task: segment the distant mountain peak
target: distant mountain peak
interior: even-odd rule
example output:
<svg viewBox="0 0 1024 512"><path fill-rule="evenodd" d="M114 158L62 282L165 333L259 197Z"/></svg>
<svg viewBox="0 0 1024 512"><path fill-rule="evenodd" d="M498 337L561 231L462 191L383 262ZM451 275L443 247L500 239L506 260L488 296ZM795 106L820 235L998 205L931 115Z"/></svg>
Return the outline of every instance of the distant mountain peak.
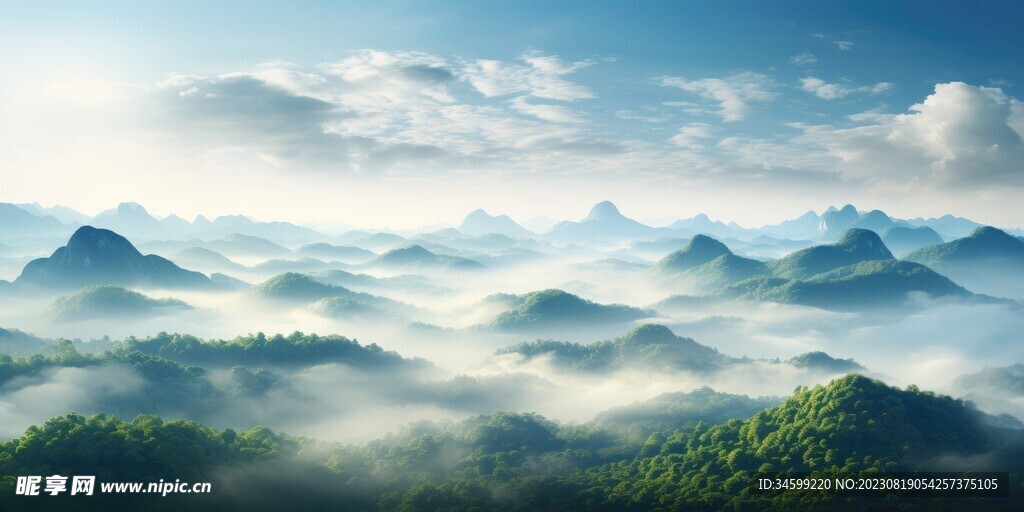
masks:
<svg viewBox="0 0 1024 512"><path fill-rule="evenodd" d="M893 257L889 250L882 241L879 235L873 231L856 228L852 228L845 231L840 239L835 245L851 249L855 249L871 253L878 259L888 259Z"/></svg>
<svg viewBox="0 0 1024 512"><path fill-rule="evenodd" d="M621 338L628 344L643 344L658 343L675 340L677 337L668 327L658 324L643 324L634 328Z"/></svg>
<svg viewBox="0 0 1024 512"><path fill-rule="evenodd" d="M611 201L605 200L594 205L585 219L588 221L624 217L615 205Z"/></svg>
<svg viewBox="0 0 1024 512"><path fill-rule="evenodd" d="M117 207L118 212L136 212L147 213L146 209L141 205L137 203L133 202L121 202Z"/></svg>

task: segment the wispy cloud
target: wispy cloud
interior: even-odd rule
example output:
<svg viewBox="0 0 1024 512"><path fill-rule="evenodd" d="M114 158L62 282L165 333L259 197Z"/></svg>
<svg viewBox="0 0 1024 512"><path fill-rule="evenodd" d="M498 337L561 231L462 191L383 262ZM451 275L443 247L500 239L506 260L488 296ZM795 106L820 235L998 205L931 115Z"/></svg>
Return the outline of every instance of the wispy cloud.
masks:
<svg viewBox="0 0 1024 512"><path fill-rule="evenodd" d="M538 54L527 54L520 59L526 64L513 64L496 60L477 60L465 66L461 71L462 78L466 80L478 91L486 97L491 97L524 93L539 98L566 101L594 98L595 94L588 88L565 79L564 77L592 64L590 60L566 63L556 56L546 56Z"/></svg>
<svg viewBox="0 0 1024 512"><path fill-rule="evenodd" d="M840 50L844 51L848 51L852 49L855 44L854 42L843 40L832 41Z"/></svg>
<svg viewBox="0 0 1024 512"><path fill-rule="evenodd" d="M828 83L820 79L813 77L806 77L801 79L801 89L814 94L820 98L830 100L842 98L851 94L858 93L878 94L889 90L893 88L894 84L887 82L880 82L870 86L866 86L852 87L840 84L832 83Z"/></svg>
<svg viewBox="0 0 1024 512"><path fill-rule="evenodd" d="M814 54L810 52L803 52L803 53L789 57L787 60L788 63L800 66L816 63L818 60Z"/></svg>
<svg viewBox="0 0 1024 512"><path fill-rule="evenodd" d="M678 88L688 92L694 93L705 99L717 102L719 106L719 113L724 121L728 122L741 120L747 116L751 110L750 104L756 102L765 102L775 99L779 94L770 90L774 85L774 81L766 75L750 72L743 72L721 78L705 78L690 80L680 77L667 76L657 79L661 85Z"/></svg>

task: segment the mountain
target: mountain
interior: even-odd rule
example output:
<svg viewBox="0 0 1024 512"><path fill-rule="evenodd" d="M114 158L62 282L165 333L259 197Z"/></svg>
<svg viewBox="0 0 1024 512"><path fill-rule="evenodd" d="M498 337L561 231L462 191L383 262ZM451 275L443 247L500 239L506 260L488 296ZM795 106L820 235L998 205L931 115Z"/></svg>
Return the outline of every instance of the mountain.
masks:
<svg viewBox="0 0 1024 512"><path fill-rule="evenodd" d="M243 272L249 269L246 266L239 264L217 252L203 247L192 247L176 252L173 256L173 261L191 268L201 269L210 272Z"/></svg>
<svg viewBox="0 0 1024 512"><path fill-rule="evenodd" d="M654 275L660 279L661 284L671 287L688 287L700 292L711 291L765 273L765 266L762 262L737 256L724 244L704 235L696 235L684 248L669 255L658 262L650 271Z"/></svg>
<svg viewBox="0 0 1024 512"><path fill-rule="evenodd" d="M587 217L578 222L564 221L556 225L543 235L547 238L562 240L605 241L628 241L657 238L661 235L671 234L671 230L660 230L643 224L622 215L614 204L608 201L603 201L593 206Z"/></svg>
<svg viewBox="0 0 1024 512"><path fill-rule="evenodd" d="M390 250L366 264L373 267L396 268L424 268L458 270L476 270L485 268L482 264L470 259L452 256L437 255L418 245L414 245L404 248Z"/></svg>
<svg viewBox="0 0 1024 512"><path fill-rule="evenodd" d="M625 335L614 340L604 341L587 345L549 340L523 343L499 350L495 354L518 354L528 361L535 358L547 358L556 366L569 370L594 372L619 370L628 367L636 367L644 369L707 371L716 369L735 360L710 347L698 343L692 339L677 336L664 325L644 324L633 329Z"/></svg>
<svg viewBox="0 0 1024 512"><path fill-rule="evenodd" d="M1024 241L993 227L981 227L974 230L969 236L946 243L922 248L905 255L904 259L924 264L946 275L974 291L991 295L1024 299Z"/></svg>
<svg viewBox="0 0 1024 512"><path fill-rule="evenodd" d="M115 286L102 285L83 288L72 294L56 299L44 315L51 320L63 322L70 322L109 318L136 318L168 314L191 309L185 302L171 298L153 299L140 293Z"/></svg>
<svg viewBox="0 0 1024 512"><path fill-rule="evenodd" d="M904 259L917 262L934 267L938 270L954 270L963 265L981 266L986 265L1012 265L1024 270L1024 242L998 229L991 227L978 227L969 236L946 243L922 248L907 255Z"/></svg>
<svg viewBox="0 0 1024 512"><path fill-rule="evenodd" d="M295 251L302 256L331 260L336 260L348 263L360 263L368 261L377 255L373 252L357 247L332 245L325 243L306 244Z"/></svg>
<svg viewBox="0 0 1024 512"><path fill-rule="evenodd" d="M382 318L392 313L396 313L405 308L403 304L369 294L352 291L344 287L331 285L317 281L306 275L290 272L273 277L251 288L250 293L259 299L296 303L310 304L312 310L321 315L337 318L341 317Z"/></svg>
<svg viewBox="0 0 1024 512"><path fill-rule="evenodd" d="M312 229L287 222L259 222L242 215L217 216L212 222L200 216L193 223L193 231L190 235L206 240L210 240L234 234L239 234L266 239L278 244L291 246L324 241L329 237Z"/></svg>
<svg viewBox="0 0 1024 512"><path fill-rule="evenodd" d="M381 251L391 249L398 245L407 243L406 239L399 235L388 233L374 233L354 239L350 242L343 242L357 247L375 251Z"/></svg>
<svg viewBox="0 0 1024 512"><path fill-rule="evenodd" d="M977 372L960 376L954 381L956 385L966 390L1016 398L1024 397L1024 364L1014 364L1004 367L987 367Z"/></svg>
<svg viewBox="0 0 1024 512"><path fill-rule="evenodd" d="M211 281L201 273L182 269L170 261L155 255L143 255L125 238L112 231L84 225L73 234L66 245L57 249L50 257L35 259L27 264L15 284L63 289L103 284L168 288L202 288L212 286Z"/></svg>
<svg viewBox="0 0 1024 512"><path fill-rule="evenodd" d="M759 261L741 257L733 254L727 254L718 257L708 262L686 271L675 277L676 281L687 285L698 291L711 291L767 273L765 264Z"/></svg>
<svg viewBox="0 0 1024 512"><path fill-rule="evenodd" d="M746 419L698 429L692 433L653 435L644 450L647 454L595 476L584 485L589 490L612 474L624 476L610 480L601 487L609 493L602 503L619 505L619 509L782 510L841 510L898 509L911 503L903 500L879 501L838 496L809 498L792 494L742 497L750 476L762 472L859 472L940 471L978 469L1006 471L1019 466L1021 434L989 427L984 415L968 402L918 390L915 385L902 390L862 376L848 375L823 386L801 387L780 405L759 412ZM927 499L926 510L1013 510L1020 491L1014 491L1015 498L994 498L1005 502L951 498Z"/></svg>
<svg viewBox="0 0 1024 512"><path fill-rule="evenodd" d="M49 352L52 346L51 342L16 329L8 329L0 328L0 354L11 356L38 354Z"/></svg>
<svg viewBox="0 0 1024 512"><path fill-rule="evenodd" d="M759 231L775 236L794 239L804 239L814 237L821 222L821 218L815 211L808 211L800 217L782 222L774 225L767 225L759 228Z"/></svg>
<svg viewBox="0 0 1024 512"><path fill-rule="evenodd" d="M138 204L129 202L120 204L114 209L103 211L94 217L89 224L95 227L108 229L136 239L147 240L166 238L167 232L163 225L148 213L145 208Z"/></svg>
<svg viewBox="0 0 1024 512"><path fill-rule="evenodd" d="M896 256L901 256L926 246L932 245L943 244L943 239L931 227L923 226L914 228L898 226L892 228L885 232L882 241Z"/></svg>
<svg viewBox="0 0 1024 512"><path fill-rule="evenodd" d="M204 247L231 256L254 257L278 257L291 254L290 250L268 239L239 233L233 233L218 239L207 242Z"/></svg>
<svg viewBox="0 0 1024 512"><path fill-rule="evenodd" d="M983 226L983 225L965 218L957 217L950 214L947 214L937 218L931 218L925 219L920 217L907 220L912 226L924 226L932 228L942 236L946 238L959 238L967 236L976 229Z"/></svg>
<svg viewBox="0 0 1024 512"><path fill-rule="evenodd" d="M830 310L845 311L869 310L897 306L905 302L910 292L922 292L932 297L950 297L971 298L972 294L943 276L922 265L905 261L892 259L864 261L832 270L804 280L770 277L757 277L740 282L716 292L716 296L768 301L809 306Z"/></svg>
<svg viewBox="0 0 1024 512"><path fill-rule="evenodd" d="M875 232L859 229L848 229L837 243L829 245L820 245L797 251L785 257L766 263L767 267L775 276L790 279L805 279L841 267L865 261L892 259L892 255Z"/></svg>
<svg viewBox="0 0 1024 512"><path fill-rule="evenodd" d="M904 221L896 222L886 214L880 210L872 210L860 215L859 219L849 227L869 230L878 233L884 233L893 228L901 225L908 227Z"/></svg>
<svg viewBox="0 0 1024 512"><path fill-rule="evenodd" d="M330 285L322 283L302 274L290 272L275 276L252 287L251 292L254 296L264 299L280 300L295 302L311 302L325 298L350 295L356 295L356 293L343 287Z"/></svg>
<svg viewBox="0 0 1024 512"><path fill-rule="evenodd" d="M13 204L7 203L0 203L0 238L6 239L53 236L65 236L72 231L73 227L63 223L55 217L49 215L43 216L37 216Z"/></svg>
<svg viewBox="0 0 1024 512"><path fill-rule="evenodd" d="M90 217L66 206L59 205L55 205L51 207L45 207L37 202L27 204L18 204L14 205L39 217L52 216L56 218L61 222L70 225L80 225L85 224L89 221Z"/></svg>
<svg viewBox="0 0 1024 512"><path fill-rule="evenodd" d="M858 221L860 217L855 207L848 204L837 210L830 207L821 217L816 230L816 238L829 239L837 236Z"/></svg>
<svg viewBox="0 0 1024 512"><path fill-rule="evenodd" d="M535 235L521 226L512 219L506 215L492 216L482 209L477 209L467 215L459 225L457 230L467 234L477 236L489 234L500 234L514 238L529 238Z"/></svg>
<svg viewBox="0 0 1024 512"><path fill-rule="evenodd" d="M696 235L689 241L685 247L668 255L657 262L651 271L662 275L673 274L688 270L711 261L720 256L733 254L725 244L706 235Z"/></svg>
<svg viewBox="0 0 1024 512"><path fill-rule="evenodd" d="M728 237L743 236L747 230L733 224L728 225L720 221L712 221L706 214L702 213L690 219L681 219L676 221L669 225L670 228L688 235L703 234L709 234L718 237Z"/></svg>
<svg viewBox="0 0 1024 512"><path fill-rule="evenodd" d="M861 372L866 371L864 367L852 359L837 359L824 352L817 351L801 354L790 359L786 362L795 367L831 374L842 374L854 372Z"/></svg>
<svg viewBox="0 0 1024 512"><path fill-rule="evenodd" d="M516 307L499 315L487 325L491 328L501 330L514 330L580 324L620 323L655 316L655 312L619 304L605 305L592 302L561 290L549 289L526 294L515 299L518 303Z"/></svg>
<svg viewBox="0 0 1024 512"><path fill-rule="evenodd" d="M745 419L766 408L779 405L782 400L774 397L751 398L747 396L717 392L709 387L705 386L689 392L674 392L664 393L648 400L610 409L597 414L592 422L597 426L631 434L643 438L654 432L669 432L679 429L689 428L700 422L707 424L720 424L732 419Z"/></svg>

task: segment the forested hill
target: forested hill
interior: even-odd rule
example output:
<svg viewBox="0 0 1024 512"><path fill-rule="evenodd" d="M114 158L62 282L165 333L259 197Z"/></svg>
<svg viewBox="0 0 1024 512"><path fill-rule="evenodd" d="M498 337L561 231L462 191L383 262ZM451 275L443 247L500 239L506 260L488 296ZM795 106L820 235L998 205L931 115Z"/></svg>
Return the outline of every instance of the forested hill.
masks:
<svg viewBox="0 0 1024 512"><path fill-rule="evenodd" d="M749 479L759 471L881 471L943 469L942 461L957 460L959 469L968 471L971 461L985 460L986 469L1011 471L1012 497L975 500L906 500L899 503L908 510L1012 510L1022 497L1020 475L1024 462L1021 432L988 427L984 415L965 402L911 388L900 390L858 375L850 375L823 386L799 389L779 406L765 409L745 420L733 419L717 425L696 424L654 433L641 442L595 425L561 426L537 415L501 413L440 425L421 423L363 446L328 445L281 435L259 427L243 432L213 429L190 421L165 421L146 415L129 422L106 416L63 415L31 429L23 436L0 445L0 507L16 509L30 504L46 508L104 509L111 501L45 497L15 498L13 475L95 474L100 481L148 481L162 478L212 482L213 494L161 498L139 495L113 502L115 506L203 510L232 509L275 510L300 508L362 510L759 510L884 509L893 502L794 500L790 497L769 499L749 494Z"/></svg>

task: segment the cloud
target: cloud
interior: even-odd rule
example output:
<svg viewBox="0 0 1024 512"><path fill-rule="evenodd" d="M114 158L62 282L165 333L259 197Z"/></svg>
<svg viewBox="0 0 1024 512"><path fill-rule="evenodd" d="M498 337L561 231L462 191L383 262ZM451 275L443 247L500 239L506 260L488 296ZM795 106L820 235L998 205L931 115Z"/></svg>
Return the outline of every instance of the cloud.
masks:
<svg viewBox="0 0 1024 512"><path fill-rule="evenodd" d="M877 94L892 89L894 85L889 82L879 82L872 86L850 87L839 84L831 84L814 77L801 78L801 89L814 94L820 98L829 100L842 98L854 93L862 93Z"/></svg>
<svg viewBox="0 0 1024 512"><path fill-rule="evenodd" d="M585 121L581 115L564 106L547 104L531 104L524 95L511 100L511 107L521 113L533 116L546 121L561 123L584 123Z"/></svg>
<svg viewBox="0 0 1024 512"><path fill-rule="evenodd" d="M678 88L688 92L694 93L705 99L718 102L720 108L719 113L726 122L741 120L748 115L750 110L750 103L757 102L765 102L773 99L779 95L769 90L774 86L774 82L765 75L749 72L743 72L723 78L705 78L694 80L689 80L679 77L666 76L658 79L661 85Z"/></svg>
<svg viewBox="0 0 1024 512"><path fill-rule="evenodd" d="M592 61L566 62L555 56L526 54L517 65L482 59L457 70L443 57L423 52L360 50L341 60L303 69L285 62L265 62L252 71L228 73L211 77L172 75L147 91L159 124L166 136L209 165L249 170L263 168L279 171L325 171L333 173L425 174L500 165L506 168L538 166L534 152L545 148L569 157L561 166L582 165L571 158L576 150L589 165L591 156L621 150L623 144L594 139L571 125L585 124L587 115L559 104L539 103L534 99L569 101L595 97L589 89L566 80L565 76L591 65ZM505 105L470 105L456 97L452 88L464 79L487 97L520 93Z"/></svg>
<svg viewBox="0 0 1024 512"><path fill-rule="evenodd" d="M700 140L710 138L713 132L713 127L705 123L690 123L680 128L677 134L670 138L668 141L675 145L685 147L698 148L702 147Z"/></svg>
<svg viewBox="0 0 1024 512"><path fill-rule="evenodd" d="M851 50L855 43L850 41L841 40L832 42L842 51L847 51Z"/></svg>
<svg viewBox="0 0 1024 512"><path fill-rule="evenodd" d="M487 97L491 97L522 93L539 98L564 101L594 98L595 94L586 87L569 81L562 77L592 64L591 60L567 63L556 56L545 56L537 54L527 54L520 59L527 65L511 64L496 60L477 60L465 66L460 76L467 81L479 92Z"/></svg>
<svg viewBox="0 0 1024 512"><path fill-rule="evenodd" d="M818 60L816 56L812 53L808 52L803 52L803 53L789 57L787 60L788 63L797 65L799 66L816 63Z"/></svg>
<svg viewBox="0 0 1024 512"><path fill-rule="evenodd" d="M1024 176L1019 163L1024 157L1021 135L1024 131L1024 109L1019 101L1007 95L1000 89L966 84L961 81L936 85L934 92L922 102L911 106L907 114L868 117L871 123L850 128L837 128L830 126L803 126L803 134L791 142L822 152L830 158L845 177L873 182L914 183L927 186L963 186L994 187L1009 182L1019 183Z"/></svg>

